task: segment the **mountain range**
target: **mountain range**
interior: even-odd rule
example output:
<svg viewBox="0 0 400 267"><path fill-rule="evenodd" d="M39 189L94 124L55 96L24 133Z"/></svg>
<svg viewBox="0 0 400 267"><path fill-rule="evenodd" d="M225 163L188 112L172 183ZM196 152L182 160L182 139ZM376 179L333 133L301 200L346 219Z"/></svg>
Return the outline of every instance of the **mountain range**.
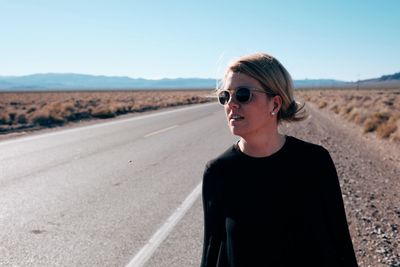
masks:
<svg viewBox="0 0 400 267"><path fill-rule="evenodd" d="M0 91L44 91L73 90L116 90L139 89L208 89L215 88L217 83L216 79L194 78L190 78L160 79L154 80L139 78L133 78L121 76L102 76L68 73L47 73L43 74L35 74L23 76L0 76ZM355 83L331 79L306 79L302 80L294 80L295 88L308 87L332 87L351 84ZM359 81L356 83L369 84L383 83L388 84L400 84L400 72L390 75L385 75L378 78Z"/></svg>

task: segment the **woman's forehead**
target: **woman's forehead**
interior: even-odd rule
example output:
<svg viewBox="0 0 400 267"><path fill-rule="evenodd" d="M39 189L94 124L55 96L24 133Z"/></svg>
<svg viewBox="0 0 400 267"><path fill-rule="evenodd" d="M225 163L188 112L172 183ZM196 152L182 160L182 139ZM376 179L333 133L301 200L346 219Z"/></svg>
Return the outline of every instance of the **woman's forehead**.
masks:
<svg viewBox="0 0 400 267"><path fill-rule="evenodd" d="M245 74L237 72L233 72L231 71L227 73L224 83L224 88L226 89L231 88L229 89L236 88L241 86L256 87L260 88L262 87L259 81Z"/></svg>

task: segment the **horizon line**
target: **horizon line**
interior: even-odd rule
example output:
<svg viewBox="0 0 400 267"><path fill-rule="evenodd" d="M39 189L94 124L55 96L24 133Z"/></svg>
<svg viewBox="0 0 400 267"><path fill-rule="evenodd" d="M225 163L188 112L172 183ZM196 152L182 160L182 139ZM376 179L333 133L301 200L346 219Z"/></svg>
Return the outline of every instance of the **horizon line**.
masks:
<svg viewBox="0 0 400 267"><path fill-rule="evenodd" d="M180 76L172 77L154 77L152 78L136 77L125 75L118 75L96 74L83 73L71 72L38 72L36 73L25 74L15 75L4 75L0 74L0 78L12 77L12 78L28 76L39 75L75 75L92 76L96 77L119 78L127 78L137 80L148 80L152 81L167 80L191 79L212 80L219 80L218 78L204 77L184 77ZM293 81L318 80L331 80L341 82L354 82L373 79L377 79L385 76L397 74L398 72L389 74L383 74L378 77L367 78L360 80L361 79L351 80L345 80L334 78L292 78Z"/></svg>
<svg viewBox="0 0 400 267"><path fill-rule="evenodd" d="M124 75L116 75L94 74L85 73L69 72L38 72L36 73L25 74L15 75L4 75L0 74L0 78L5 77L10 77L14 78L17 77L21 77L37 75L53 75L51 74L60 75L79 75L99 77L116 78L127 78L139 80L140 79L147 80L151 80L155 81L160 80L168 80L187 79L191 79L214 80L219 80L218 78L204 77L192 77L194 76L188 77L177 76L175 77L161 77L163 78L157 77L152 78L136 77ZM354 81L335 79L337 78L301 78L299 79L291 79L294 80L332 80L342 82L352 82Z"/></svg>

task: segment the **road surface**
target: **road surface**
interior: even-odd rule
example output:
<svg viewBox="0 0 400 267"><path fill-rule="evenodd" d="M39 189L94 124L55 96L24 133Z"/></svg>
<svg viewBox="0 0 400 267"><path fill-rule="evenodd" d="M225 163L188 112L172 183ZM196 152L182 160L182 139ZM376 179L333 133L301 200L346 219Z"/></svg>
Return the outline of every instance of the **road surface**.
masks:
<svg viewBox="0 0 400 267"><path fill-rule="evenodd" d="M157 230L161 228L186 198L201 182L202 174L206 161L217 155L237 138L230 136L221 107L214 103L193 106L79 128L65 130L0 142L0 229L0 266L126 266ZM188 261L195 266L199 264L201 253L202 223L201 198L198 194L193 207L188 214L192 220L186 223L187 215L179 224L184 224L179 242L182 248L173 248L167 253L182 253L178 257L184 262ZM170 255L157 251L157 256L170 259ZM158 266L149 262L144 266ZM189 266L177 262L175 266Z"/></svg>

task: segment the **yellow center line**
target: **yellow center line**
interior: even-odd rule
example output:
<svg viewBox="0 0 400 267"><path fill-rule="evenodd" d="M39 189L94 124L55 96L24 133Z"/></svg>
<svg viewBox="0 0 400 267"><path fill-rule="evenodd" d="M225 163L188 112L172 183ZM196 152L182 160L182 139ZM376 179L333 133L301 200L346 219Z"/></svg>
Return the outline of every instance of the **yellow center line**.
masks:
<svg viewBox="0 0 400 267"><path fill-rule="evenodd" d="M160 133L165 132L169 130L173 129L179 126L180 125L176 125L169 127L153 132L148 134L144 136L146 138Z"/></svg>

